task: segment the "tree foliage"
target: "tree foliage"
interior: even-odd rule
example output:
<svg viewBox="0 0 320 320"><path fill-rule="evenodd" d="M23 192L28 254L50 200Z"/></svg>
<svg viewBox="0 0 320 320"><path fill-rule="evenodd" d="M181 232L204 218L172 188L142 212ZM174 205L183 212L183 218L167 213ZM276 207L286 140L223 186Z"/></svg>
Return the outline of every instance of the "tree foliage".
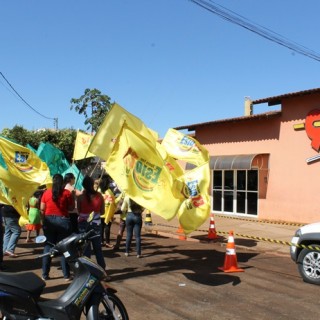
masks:
<svg viewBox="0 0 320 320"><path fill-rule="evenodd" d="M69 163L72 163L73 152L77 133L76 130L72 129L54 130L46 129L35 131L29 131L25 129L21 126L15 126L11 129L6 128L2 130L1 135L15 141L16 142L21 145L26 146L29 144L32 147L37 150L41 142L48 142L62 151Z"/></svg>
<svg viewBox="0 0 320 320"><path fill-rule="evenodd" d="M29 131L21 126L16 125L11 129L6 128L2 131L1 135L15 141L24 146L26 146L34 138L32 132Z"/></svg>
<svg viewBox="0 0 320 320"><path fill-rule="evenodd" d="M96 132L102 123L106 115L109 111L111 107L110 101L110 97L106 95L101 94L101 92L97 89L85 89L84 94L77 98L71 98L71 104L70 109L75 111L81 115L82 113L85 117L85 121L84 124L87 125L87 130L91 129L92 132Z"/></svg>

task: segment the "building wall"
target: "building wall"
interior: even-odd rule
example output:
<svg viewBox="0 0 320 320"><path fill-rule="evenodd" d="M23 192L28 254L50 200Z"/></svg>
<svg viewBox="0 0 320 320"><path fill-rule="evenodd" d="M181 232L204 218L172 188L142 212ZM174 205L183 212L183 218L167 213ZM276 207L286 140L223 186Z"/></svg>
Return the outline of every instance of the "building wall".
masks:
<svg viewBox="0 0 320 320"><path fill-rule="evenodd" d="M266 197L259 199L258 219L264 219L308 223L320 220L320 207L318 203L320 186L320 160L309 164L305 163L307 158L317 155L317 151L311 148L311 141L307 134L306 130L295 130L293 126L300 123L305 123L306 116L312 110L320 107L320 94L316 94L300 97L290 98L282 101L282 112L280 116L262 120L256 119L215 124L196 128L196 139L209 150L210 155L226 155L270 153L269 168L267 179L259 184L266 183Z"/></svg>

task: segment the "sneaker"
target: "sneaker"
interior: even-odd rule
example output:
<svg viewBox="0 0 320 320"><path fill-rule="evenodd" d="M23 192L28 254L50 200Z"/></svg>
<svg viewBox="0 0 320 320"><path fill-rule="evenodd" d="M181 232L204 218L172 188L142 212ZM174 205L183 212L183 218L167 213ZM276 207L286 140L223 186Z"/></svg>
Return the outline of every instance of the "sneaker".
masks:
<svg viewBox="0 0 320 320"><path fill-rule="evenodd" d="M127 258L129 255L129 253L126 252L125 255Z"/></svg>
<svg viewBox="0 0 320 320"><path fill-rule="evenodd" d="M40 278L45 281L46 281L50 279L51 278L47 275L44 275Z"/></svg>
<svg viewBox="0 0 320 320"><path fill-rule="evenodd" d="M68 277L63 279L67 282L71 282L73 279L73 277L71 276Z"/></svg>
<svg viewBox="0 0 320 320"><path fill-rule="evenodd" d="M142 255L137 255L137 258L140 258L141 256Z"/></svg>

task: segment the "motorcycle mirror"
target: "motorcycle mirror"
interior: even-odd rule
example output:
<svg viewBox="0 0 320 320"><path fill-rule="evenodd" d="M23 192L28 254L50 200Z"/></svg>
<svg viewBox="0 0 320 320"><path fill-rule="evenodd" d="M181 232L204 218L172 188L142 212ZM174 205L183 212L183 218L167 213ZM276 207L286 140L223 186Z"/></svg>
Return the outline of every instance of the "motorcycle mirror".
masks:
<svg viewBox="0 0 320 320"><path fill-rule="evenodd" d="M37 236L35 239L35 241L38 245L40 243L44 243L46 240L46 236L42 235Z"/></svg>

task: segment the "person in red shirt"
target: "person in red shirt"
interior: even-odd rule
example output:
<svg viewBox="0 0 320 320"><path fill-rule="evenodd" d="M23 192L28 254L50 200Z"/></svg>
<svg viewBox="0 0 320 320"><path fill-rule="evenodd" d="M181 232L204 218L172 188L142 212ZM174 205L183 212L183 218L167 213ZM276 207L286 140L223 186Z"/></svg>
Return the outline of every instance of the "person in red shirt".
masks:
<svg viewBox="0 0 320 320"><path fill-rule="evenodd" d="M73 210L75 205L75 200L73 194L68 190L65 187L62 174L55 174L53 177L53 181L52 188L45 191L42 196L40 205L41 217L42 215L43 232L47 239L44 248L44 253L49 252L52 246L71 234L71 225L69 215L69 211ZM51 256L44 256L42 262L42 276L43 280L48 280L51 264ZM61 258L61 266L64 277L67 281L71 279L69 266L66 262L63 255Z"/></svg>
<svg viewBox="0 0 320 320"><path fill-rule="evenodd" d="M106 269L106 265L103 254L101 244L101 215L103 215L105 211L105 202L103 197L101 193L97 191L94 187L94 182L93 178L89 176L85 176L82 183L84 189L81 195L77 199L77 206L79 215L78 220L78 226L79 232L87 232L92 229L96 230L95 231L96 235L91 242L94 253L98 264L104 269ZM88 246L84 254L90 258L91 254L91 246Z"/></svg>

